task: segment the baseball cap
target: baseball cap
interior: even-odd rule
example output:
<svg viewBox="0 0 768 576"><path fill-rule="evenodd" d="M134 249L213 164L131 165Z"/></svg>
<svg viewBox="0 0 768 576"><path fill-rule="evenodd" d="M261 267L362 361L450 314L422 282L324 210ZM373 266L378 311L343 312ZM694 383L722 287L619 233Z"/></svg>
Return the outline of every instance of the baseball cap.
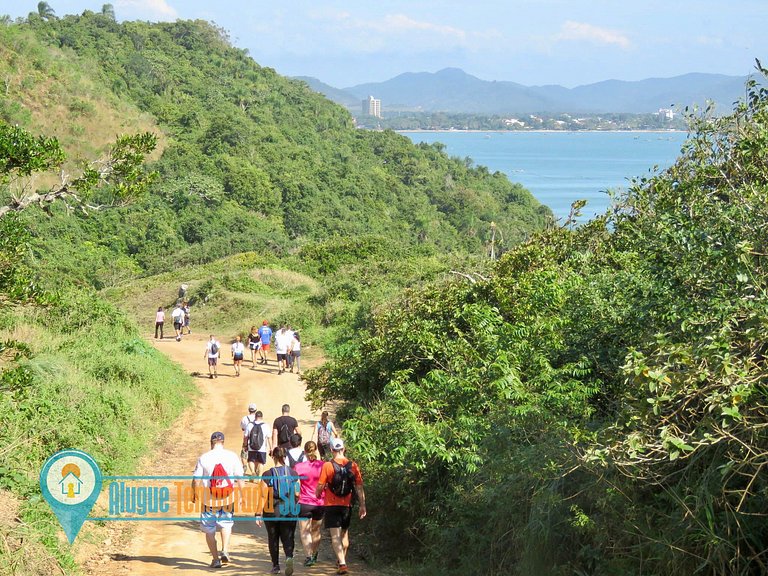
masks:
<svg viewBox="0 0 768 576"><path fill-rule="evenodd" d="M248 406L248 411L251 412L255 412L257 409L257 405L254 403L250 403Z"/></svg>
<svg viewBox="0 0 768 576"><path fill-rule="evenodd" d="M344 443L342 439L340 438L334 438L331 442L331 448L336 451L340 450L344 448Z"/></svg>
<svg viewBox="0 0 768 576"><path fill-rule="evenodd" d="M223 433L219 431L215 431L211 436L211 442L221 440L222 442L225 438Z"/></svg>

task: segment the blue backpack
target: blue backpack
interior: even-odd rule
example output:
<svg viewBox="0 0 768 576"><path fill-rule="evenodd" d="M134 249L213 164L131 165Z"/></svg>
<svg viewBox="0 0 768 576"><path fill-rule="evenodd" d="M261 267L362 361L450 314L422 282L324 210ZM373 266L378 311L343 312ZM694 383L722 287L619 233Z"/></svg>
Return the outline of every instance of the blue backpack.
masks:
<svg viewBox="0 0 768 576"><path fill-rule="evenodd" d="M274 505L276 509L275 514L281 516L298 516L300 511L296 490L298 479L297 474L294 469L287 466L274 467L271 471L271 477L267 483L273 490Z"/></svg>

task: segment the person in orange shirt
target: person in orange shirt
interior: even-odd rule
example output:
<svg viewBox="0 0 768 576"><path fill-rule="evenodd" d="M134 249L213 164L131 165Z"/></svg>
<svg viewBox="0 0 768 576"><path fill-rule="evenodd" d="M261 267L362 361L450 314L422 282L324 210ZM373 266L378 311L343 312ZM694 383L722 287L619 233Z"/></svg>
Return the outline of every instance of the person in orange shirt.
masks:
<svg viewBox="0 0 768 576"><path fill-rule="evenodd" d="M332 541L332 545L338 561L338 574L347 574L346 555L349 545L348 530L351 522L352 508L352 492L354 491L359 503L359 516L362 520L367 514L362 476L358 465L345 457L345 447L341 438L334 438L331 442L331 448L333 452L333 459L323 464L315 494L319 498L322 494L325 500L324 513L324 527L329 529Z"/></svg>

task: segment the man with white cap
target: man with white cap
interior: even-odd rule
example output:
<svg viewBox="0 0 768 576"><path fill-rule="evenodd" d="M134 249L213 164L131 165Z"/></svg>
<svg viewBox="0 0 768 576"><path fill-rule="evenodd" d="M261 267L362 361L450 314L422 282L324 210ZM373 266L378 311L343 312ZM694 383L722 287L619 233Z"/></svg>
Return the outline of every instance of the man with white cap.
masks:
<svg viewBox="0 0 768 576"><path fill-rule="evenodd" d="M201 530L206 534L206 542L213 558L211 568L220 568L231 560L228 551L233 522L235 486L235 481L240 489L241 507L245 505L242 500L244 487L243 476L243 466L237 454L224 448L224 433L216 431L210 437L211 450L201 455L194 469L192 483L192 503L201 500ZM216 530L221 531L222 547L220 554L217 549Z"/></svg>
<svg viewBox="0 0 768 576"><path fill-rule="evenodd" d="M325 501L324 512L324 527L329 529L338 564L338 574L347 574L346 554L349 546L348 530L351 522L352 506L352 491L356 495L359 502L359 516L362 520L367 514L362 475L357 464L345 458L345 447L342 438L334 438L331 442L331 448L333 452L333 459L323 465L316 490L316 498L324 494Z"/></svg>

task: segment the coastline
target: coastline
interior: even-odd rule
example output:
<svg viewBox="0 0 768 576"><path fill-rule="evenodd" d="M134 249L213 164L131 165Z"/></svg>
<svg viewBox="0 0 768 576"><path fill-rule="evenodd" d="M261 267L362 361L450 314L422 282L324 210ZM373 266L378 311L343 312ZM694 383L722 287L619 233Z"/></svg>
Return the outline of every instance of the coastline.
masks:
<svg viewBox="0 0 768 576"><path fill-rule="evenodd" d="M645 133L658 134L681 133L688 133L687 130L668 129L664 130L654 130L640 129L634 130L630 129L600 130L587 129L583 130L565 130L543 129L519 130L494 130L490 129L486 130L472 129L410 129L406 130L392 130L397 133L472 133L517 134L524 133L561 133L565 134L586 133L636 133L640 134Z"/></svg>

